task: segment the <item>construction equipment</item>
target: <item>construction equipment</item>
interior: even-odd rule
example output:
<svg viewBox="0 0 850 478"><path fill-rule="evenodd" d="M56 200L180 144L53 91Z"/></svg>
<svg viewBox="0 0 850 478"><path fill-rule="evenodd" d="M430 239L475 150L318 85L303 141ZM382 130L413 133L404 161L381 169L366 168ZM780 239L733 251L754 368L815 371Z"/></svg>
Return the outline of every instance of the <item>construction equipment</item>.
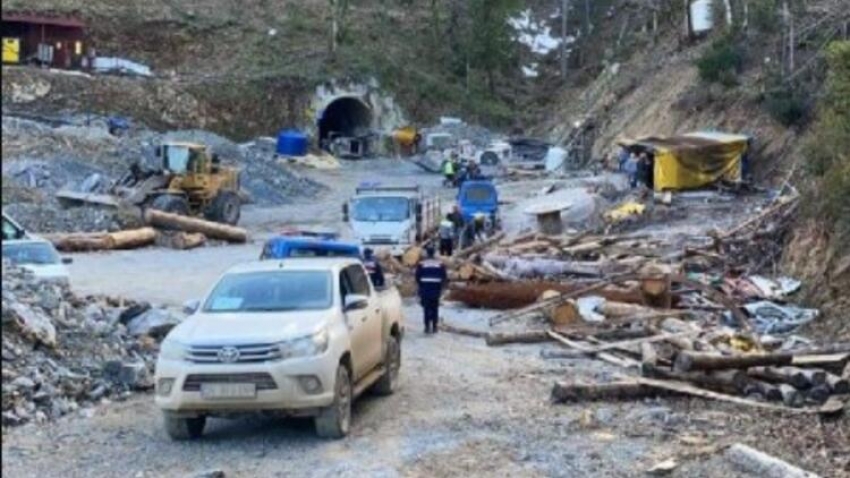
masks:
<svg viewBox="0 0 850 478"><path fill-rule="evenodd" d="M239 191L240 171L236 168L222 166L217 155L211 153L207 145L179 142L166 142L156 148L156 155L160 165L154 170L144 170L137 164L132 165L129 172L112 185L106 194L100 194L72 191L59 191L56 196L62 204L74 206L85 204L93 204L111 207L134 206L189 216L202 216L209 220L232 225L238 224L242 201Z"/></svg>

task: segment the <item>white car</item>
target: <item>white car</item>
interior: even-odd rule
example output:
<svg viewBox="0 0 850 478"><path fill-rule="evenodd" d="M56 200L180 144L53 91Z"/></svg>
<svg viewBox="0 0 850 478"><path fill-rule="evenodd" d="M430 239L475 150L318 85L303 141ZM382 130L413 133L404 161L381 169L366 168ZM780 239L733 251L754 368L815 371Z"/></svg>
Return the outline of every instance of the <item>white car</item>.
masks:
<svg viewBox="0 0 850 478"><path fill-rule="evenodd" d="M37 279L65 283L69 282L69 272L66 265L71 263L72 259L68 257L61 257L53 245L49 241L35 237L24 239L2 241L2 258L8 260L13 264L19 266L32 272Z"/></svg>
<svg viewBox="0 0 850 478"><path fill-rule="evenodd" d="M224 274L202 302L186 303L191 315L168 334L161 347L156 367L156 405L163 411L166 431L174 439L192 439L202 436L207 417L232 417L247 413L273 415L314 417L317 432L321 437L341 438L349 432L352 400L371 387L381 394L392 393L397 384L401 360L402 317L401 298L396 289L375 291L361 262L355 258L297 258L254 262L235 266Z"/></svg>

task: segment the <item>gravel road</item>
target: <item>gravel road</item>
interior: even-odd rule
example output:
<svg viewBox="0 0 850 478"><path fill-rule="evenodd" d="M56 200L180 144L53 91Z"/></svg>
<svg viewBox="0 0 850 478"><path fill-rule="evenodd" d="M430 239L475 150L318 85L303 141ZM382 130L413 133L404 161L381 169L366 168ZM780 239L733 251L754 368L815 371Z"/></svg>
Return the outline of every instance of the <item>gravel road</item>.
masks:
<svg viewBox="0 0 850 478"><path fill-rule="evenodd" d="M124 402L100 404L96 409L46 425L28 425L6 431L2 444L4 477L192 477L206 470L223 470L227 477L429 477L484 476L620 477L643 476L648 467L674 457L679 464L669 477L752 477L732 469L716 454L716 448L731 441L744 441L795 462L815 453L814 449L784 447L782 437L765 432L763 416L702 401L686 399L636 402L551 405L548 400L552 383L557 380L610 380L623 371L592 359L542 360L539 345L488 348L480 339L442 333L435 336L422 335L419 308L409 302L405 307L408 332L404 340L401 388L392 397L365 397L356 403L352 434L344 440L326 441L316 437L310 420L213 420L203 440L175 444L166 437L151 395L141 395ZM235 263L257 257L260 244L209 248L185 252L157 249L76 256L72 271L74 289L80 292L105 293L173 305L201 296L223 270ZM276 210L257 210L246 213L246 222L258 239L286 224L331 224L338 220L338 205L359 181L373 175L371 164L364 163L341 171L317 173L340 181L322 201ZM443 310L444 321L467 327L485 329L490 312L447 306ZM413 178L435 190L439 178L423 176L404 164L388 168L387 177ZM810 425L808 417L782 425L792 428Z"/></svg>

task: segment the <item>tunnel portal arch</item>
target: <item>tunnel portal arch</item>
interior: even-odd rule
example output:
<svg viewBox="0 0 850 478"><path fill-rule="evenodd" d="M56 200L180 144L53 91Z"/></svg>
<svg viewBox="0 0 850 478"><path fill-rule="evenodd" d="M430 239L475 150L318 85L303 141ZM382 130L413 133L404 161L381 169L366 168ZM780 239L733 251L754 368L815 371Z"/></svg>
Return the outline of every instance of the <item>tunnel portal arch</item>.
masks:
<svg viewBox="0 0 850 478"><path fill-rule="evenodd" d="M336 136L353 137L367 134L371 128L373 120L372 108L360 98L355 96L343 96L331 100L324 109L317 120L318 138L321 145L326 145L329 140Z"/></svg>

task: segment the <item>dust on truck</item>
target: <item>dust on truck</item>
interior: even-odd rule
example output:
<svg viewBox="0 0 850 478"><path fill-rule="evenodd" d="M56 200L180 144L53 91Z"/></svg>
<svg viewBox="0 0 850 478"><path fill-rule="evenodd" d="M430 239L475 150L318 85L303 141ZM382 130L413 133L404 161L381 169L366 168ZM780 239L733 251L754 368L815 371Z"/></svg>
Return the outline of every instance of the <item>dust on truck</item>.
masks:
<svg viewBox="0 0 850 478"><path fill-rule="evenodd" d="M425 196L418 186L385 186L374 184L362 184L356 190L355 196L343 205L343 219L349 225L356 240L378 252L385 251L397 256L402 254L410 247L426 238L438 228L441 212L439 198Z"/></svg>

